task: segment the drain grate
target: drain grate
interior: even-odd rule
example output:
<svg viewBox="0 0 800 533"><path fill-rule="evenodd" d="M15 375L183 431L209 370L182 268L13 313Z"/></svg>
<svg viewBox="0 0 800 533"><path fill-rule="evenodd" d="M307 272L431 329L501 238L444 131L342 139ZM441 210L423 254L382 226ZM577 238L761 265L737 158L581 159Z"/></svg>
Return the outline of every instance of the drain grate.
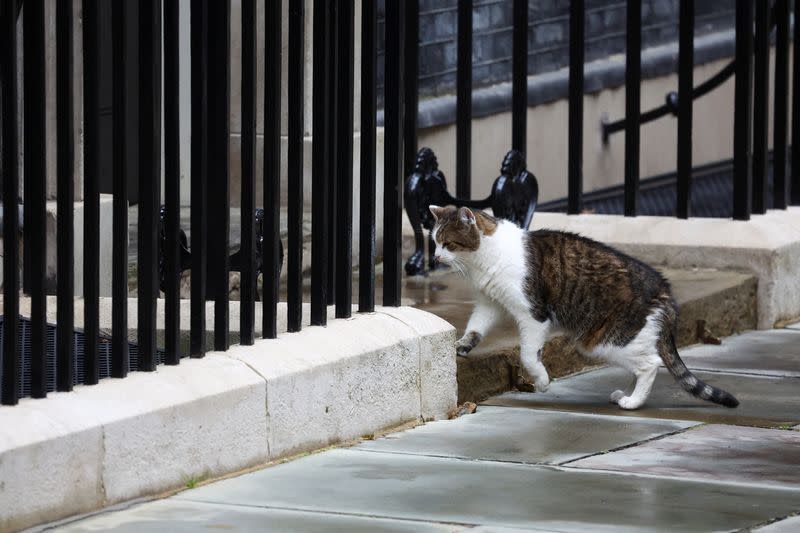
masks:
<svg viewBox="0 0 800 533"><path fill-rule="evenodd" d="M31 320L26 317L19 317L18 341L22 354L19 376L17 376L20 393L20 397L29 397L31 392ZM55 392L56 380L56 325L47 323L46 328L46 364L47 392ZM73 337L73 343L75 355L74 381L75 385L82 383L84 379L85 333L81 330L75 330ZM111 336L101 334L99 343L98 364L101 379L109 377L111 360ZM138 371L138 344L129 342L129 371ZM3 352L4 316L0 315L0 361L6 356ZM157 364L162 364L164 359L164 350L157 349Z"/></svg>

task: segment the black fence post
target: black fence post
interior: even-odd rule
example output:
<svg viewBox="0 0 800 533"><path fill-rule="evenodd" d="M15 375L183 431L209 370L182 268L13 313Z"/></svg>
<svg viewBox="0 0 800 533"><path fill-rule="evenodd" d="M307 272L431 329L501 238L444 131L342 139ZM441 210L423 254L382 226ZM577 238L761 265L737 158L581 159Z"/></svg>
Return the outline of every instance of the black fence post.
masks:
<svg viewBox="0 0 800 533"><path fill-rule="evenodd" d="M582 197L583 113L584 69L585 45L585 6L583 0L571 0L570 5L570 33L569 94L568 141L568 214L579 214L582 210Z"/></svg>
<svg viewBox="0 0 800 533"><path fill-rule="evenodd" d="M752 190L752 164L753 76L753 2L749 0L736 0L736 55L734 133L733 219L748 220L751 212Z"/></svg>
<svg viewBox="0 0 800 533"><path fill-rule="evenodd" d="M74 341L74 138L73 41L73 4L71 0L58 0L56 7L56 35L57 53L56 76L57 122L57 314L56 351L56 391L69 391L73 389L75 360Z"/></svg>
<svg viewBox="0 0 800 533"><path fill-rule="evenodd" d="M376 180L375 176L376 164L376 63L377 49L376 45L377 19L375 2L365 1L362 6L361 75L361 137L360 160L360 179L359 284L359 312L373 312L375 304L375 251Z"/></svg>
<svg viewBox="0 0 800 533"><path fill-rule="evenodd" d="M472 0L458 0L458 44L457 67L457 113L456 136L456 186L457 196L468 199L471 195L471 143L472 109L472 68L473 4Z"/></svg>
<svg viewBox="0 0 800 533"><path fill-rule="evenodd" d="M327 265L326 296L328 305L334 305L336 293L336 276L337 264L336 260L337 238L337 207L338 189L336 185L336 178L340 151L338 135L339 99L338 94L339 88L340 65L339 40L338 36L339 26L335 23L338 19L339 2L329 2L327 7L328 17L330 23L328 36L329 50L329 64L328 91L326 104L329 114L327 132L328 143L327 156L327 171L330 180L328 184L328 205L327 209L328 225Z"/></svg>
<svg viewBox="0 0 800 533"><path fill-rule="evenodd" d="M774 117L774 199L773 206L778 209L786 209L790 199L789 177L787 173L788 153L787 145L788 125L788 104L789 82L788 78L789 26L789 0L776 0L774 7L776 28L775 61ZM761 2L756 4L760 6Z"/></svg>
<svg viewBox="0 0 800 533"><path fill-rule="evenodd" d="M769 171L768 148L770 49L769 35L770 31L770 1L757 1L755 8L755 33L754 50L755 56L754 65L753 116L753 134L752 209L753 213L761 214L766 213L768 189L768 175ZM778 115L776 114L775 119L777 128ZM777 163L775 169L777 178Z"/></svg>
<svg viewBox="0 0 800 533"><path fill-rule="evenodd" d="M800 24L795 23L793 37L792 102L792 131L791 164L790 204L794 205L800 205ZM796 0L794 6L794 17L797 22L800 11L797 0Z"/></svg>
<svg viewBox="0 0 800 533"><path fill-rule="evenodd" d="M21 360L17 334L19 325L19 207L18 203L19 187L17 116L18 93L17 86L18 76L16 62L17 56L16 1L7 1L2 3L3 9L0 53L3 85L2 106L3 149L2 154L4 211L3 212L3 291L4 295L3 352L0 381L0 399L4 405L17 405L20 391L19 374Z"/></svg>
<svg viewBox="0 0 800 533"><path fill-rule="evenodd" d="M281 46L282 24L282 0L272 0L266 3L265 48L265 64L272 68L265 77L264 102L265 115L264 122L264 183L263 192L264 218L262 290L263 315L262 336L266 338L275 338L277 334L277 306L281 265L280 248L280 171L281 137L280 127L281 115Z"/></svg>
<svg viewBox="0 0 800 533"><path fill-rule="evenodd" d="M513 0L513 22L512 39L513 43L512 62L512 148L525 154L527 143L527 78L528 56L528 0Z"/></svg>
<svg viewBox="0 0 800 533"><path fill-rule="evenodd" d="M304 0L289 0L288 93L288 158L287 162L288 178L288 212L287 281L287 325L289 333L300 331L302 326L302 302L303 176L304 84Z"/></svg>
<svg viewBox="0 0 800 533"><path fill-rule="evenodd" d="M626 37L626 78L625 95L626 99L625 142L625 177L624 210L625 216L636 216L638 199L639 183L640 141L640 112L641 52L641 2L637 0L627 0Z"/></svg>
<svg viewBox="0 0 800 533"><path fill-rule="evenodd" d="M44 284L46 274L45 253L47 248L45 227L46 221L45 203L46 193L46 153L45 86L45 26L44 0L26 0L23 12L24 66L24 174L25 189L24 234L25 250L28 255L24 257L25 272L29 277L27 286L31 296L30 355L31 397L44 398L47 393L46 324L46 300ZM15 201L15 197L6 197L5 205Z"/></svg>
<svg viewBox="0 0 800 533"><path fill-rule="evenodd" d="M128 311L128 222L127 138L127 114L126 110L128 93L126 75L127 54L125 48L126 39L125 2L112 2L112 32L113 62L112 68L113 82L112 112L113 130L113 189L112 298L112 336L111 377L125 378L129 370Z"/></svg>
<svg viewBox="0 0 800 533"><path fill-rule="evenodd" d="M333 183L328 161L329 151L329 133L331 109L329 105L329 81L330 77L329 46L330 24L336 23L328 15L328 2L315 0L313 15L313 73L312 116L313 120L312 161L312 268L311 291L311 325L323 326L327 324L329 245L329 196Z"/></svg>
<svg viewBox="0 0 800 533"><path fill-rule="evenodd" d="M241 188L240 205L241 249L240 274L240 344L251 346L254 342L254 326L256 277L255 266L255 240L254 236L255 224L255 177L256 155L255 145L256 137L256 25L257 17L256 0L241 0L241 24L242 46L241 69Z"/></svg>
<svg viewBox="0 0 800 533"><path fill-rule="evenodd" d="M180 65L179 24L179 3L168 0L163 3L164 51L164 152L165 162L164 177L165 211L164 242L166 247L163 251L166 272L165 297L165 364L179 364L181 355L180 341L180 250L179 245L180 231L180 88L179 69Z"/></svg>
<svg viewBox="0 0 800 533"><path fill-rule="evenodd" d="M99 79L99 0L85 0L83 4L83 27L84 103L84 209L83 248L84 274L83 278L84 292L84 328L85 332L84 363L84 384L91 385L99 382L99 262L100 230L99 186L100 166L99 107L100 84Z"/></svg>
<svg viewBox="0 0 800 533"><path fill-rule="evenodd" d="M405 70L404 99L406 106L406 110L404 114L404 133L405 169L413 168L418 146L418 134L417 130L418 114L418 84L419 62L419 0L405 0L405 22L406 26L405 37Z"/></svg>
<svg viewBox="0 0 800 533"><path fill-rule="evenodd" d="M352 313L352 234L353 182L353 160L354 82L353 78L354 44L354 0L340 0L338 8L338 32L340 60L337 97L338 121L337 125L338 149L337 166L336 261L335 317L340 318L349 318Z"/></svg>
<svg viewBox="0 0 800 533"><path fill-rule="evenodd" d="M677 185L676 214L678 218L687 219L690 215L692 174L693 116L694 33L695 19L695 0L680 0L679 55L678 119L677 146Z"/></svg>
<svg viewBox="0 0 800 533"><path fill-rule="evenodd" d="M208 106L208 77L209 73L208 56L208 0L192 0L191 9L191 56L192 96L191 176L191 282L190 353L192 357L203 357L207 351L206 332L207 229L206 207L207 201L209 127Z"/></svg>
<svg viewBox="0 0 800 533"><path fill-rule="evenodd" d="M400 306L401 293L402 227L402 199L404 178L403 151L403 120L404 106L402 89L404 82L404 12L400 2L387 2L386 9L385 40L385 74L384 78L385 96L384 106L385 111L384 204L384 275L383 304L387 306Z"/></svg>

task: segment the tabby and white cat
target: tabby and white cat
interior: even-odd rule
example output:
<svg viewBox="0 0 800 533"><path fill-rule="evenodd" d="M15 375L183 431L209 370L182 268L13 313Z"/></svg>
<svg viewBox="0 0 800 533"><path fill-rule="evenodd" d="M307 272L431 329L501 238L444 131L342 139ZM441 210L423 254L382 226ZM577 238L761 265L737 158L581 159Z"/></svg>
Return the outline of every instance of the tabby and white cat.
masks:
<svg viewBox="0 0 800 533"><path fill-rule="evenodd" d="M430 206L436 222L432 235L436 244L435 259L463 272L477 291L477 302L463 337L456 343L457 355L464 356L472 350L505 313L517 322L520 335L522 365L533 378L537 391L547 391L549 384L548 374L540 359L543 343L552 336L568 335L583 355L602 359L631 371L636 379L626 391L614 390L609 399L624 409L637 409L647 400L661 362L684 389L697 397L729 407L737 407L738 401L731 394L702 382L689 371L677 352L673 333L677 320L677 308L667 281L651 267L603 244L569 233L545 230L528 232L510 222L496 219L482 212L463 208Z"/></svg>

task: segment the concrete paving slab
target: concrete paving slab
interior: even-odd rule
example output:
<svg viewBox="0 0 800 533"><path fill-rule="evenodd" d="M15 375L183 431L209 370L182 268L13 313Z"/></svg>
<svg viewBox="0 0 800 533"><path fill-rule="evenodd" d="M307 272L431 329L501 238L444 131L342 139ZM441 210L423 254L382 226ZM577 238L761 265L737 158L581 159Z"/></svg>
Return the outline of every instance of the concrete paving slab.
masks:
<svg viewBox="0 0 800 533"><path fill-rule="evenodd" d="M122 511L100 514L55 529L61 533L78 533L94 531L106 531L120 533L193 533L199 530L265 531L275 532L321 532L340 531L369 533L373 531L390 532L460 532L464 527L456 525L385 519L370 517L230 505L191 502L169 499L142 504Z"/></svg>
<svg viewBox="0 0 800 533"><path fill-rule="evenodd" d="M671 476L687 479L696 479L755 483L800 489L800 433L776 429L749 428L723 425L709 425L618 451L594 456L571 463L575 467Z"/></svg>
<svg viewBox="0 0 800 533"><path fill-rule="evenodd" d="M689 368L718 371L752 373L763 375L800 377L800 330L776 329L764 331L753 331L723 339L722 345L705 345L681 350L681 356Z"/></svg>
<svg viewBox="0 0 800 533"><path fill-rule="evenodd" d="M539 463L556 464L668 434L692 426L693 422L639 419L500 407L480 406L477 412L454 420L435 422L373 441L364 442L354 449L432 456L504 461L519 463Z"/></svg>
<svg viewBox="0 0 800 533"><path fill-rule="evenodd" d="M339 449L305 458L182 493L174 498L179 500L376 516L400 519L511 527L529 527L560 531L594 531L605 528L621 531L643 531L660 530L701 531L738 529L793 512L797 506L800 491L630 475L551 467L370 452Z"/></svg>
<svg viewBox="0 0 800 533"><path fill-rule="evenodd" d="M659 418L764 427L774 427L797 424L800 420L800 380L794 377L782 378L703 372L696 372L697 376L712 385L721 387L735 395L740 401L739 407L732 409L694 398L682 389L665 369L660 370L650 396L643 407L634 411L624 410L609 402L608 397L613 390L624 388L631 380L629 372L619 368L604 368L552 382L547 393L527 393L513 392L494 397L486 401L485 405L550 409L634 417Z"/></svg>
<svg viewBox="0 0 800 533"><path fill-rule="evenodd" d="M759 533L795 533L800 531L800 516L793 516L752 530Z"/></svg>

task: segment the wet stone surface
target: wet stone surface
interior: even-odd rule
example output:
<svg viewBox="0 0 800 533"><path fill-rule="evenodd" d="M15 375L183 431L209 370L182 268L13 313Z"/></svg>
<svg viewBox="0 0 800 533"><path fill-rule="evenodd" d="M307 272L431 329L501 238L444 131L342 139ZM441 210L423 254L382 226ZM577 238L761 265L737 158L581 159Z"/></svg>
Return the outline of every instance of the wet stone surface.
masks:
<svg viewBox="0 0 800 533"><path fill-rule="evenodd" d="M739 529L791 512L797 505L800 492L662 478L634 476L548 467L346 450L334 450L196 489L178 496L177 500L361 515L411 520L512 527L529 527L557 531L654 531L659 530L702 531Z"/></svg>
<svg viewBox="0 0 800 533"><path fill-rule="evenodd" d="M775 522L753 530L759 533L795 533L800 531L800 516L792 516L776 522Z"/></svg>
<svg viewBox="0 0 800 533"><path fill-rule="evenodd" d="M360 444L355 449L386 452L472 459L491 460L519 463L540 463L557 464L665 435L692 426L692 422L638 419L609 416L597 416L549 411L481 406L475 414L464 416L454 420L427 424L408 431Z"/></svg>
<svg viewBox="0 0 800 533"><path fill-rule="evenodd" d="M689 368L740 373L753 373L763 375L800 377L800 330L781 329L783 330L755 331L725 338L720 346L705 345L682 350L681 356Z"/></svg>
<svg viewBox="0 0 800 533"><path fill-rule="evenodd" d="M570 464L576 467L630 472L678 477L684 479L749 482L800 489L800 433L793 431L719 425L708 425L645 443L622 450L583 459Z"/></svg>
<svg viewBox="0 0 800 533"><path fill-rule="evenodd" d="M664 368L660 370L650 396L643 407L635 411L624 410L609 402L608 397L612 391L623 388L630 382L631 377L627 371L617 368L604 368L552 382L547 393L525 393L513 392L494 397L486 401L487 405L565 410L578 412L635 417L662 418L763 427L791 426L800 423L800 379L793 377L783 378L703 372L694 372L698 377L710 384L724 389L735 395L740 402L739 407L732 409L694 398L680 387Z"/></svg>

